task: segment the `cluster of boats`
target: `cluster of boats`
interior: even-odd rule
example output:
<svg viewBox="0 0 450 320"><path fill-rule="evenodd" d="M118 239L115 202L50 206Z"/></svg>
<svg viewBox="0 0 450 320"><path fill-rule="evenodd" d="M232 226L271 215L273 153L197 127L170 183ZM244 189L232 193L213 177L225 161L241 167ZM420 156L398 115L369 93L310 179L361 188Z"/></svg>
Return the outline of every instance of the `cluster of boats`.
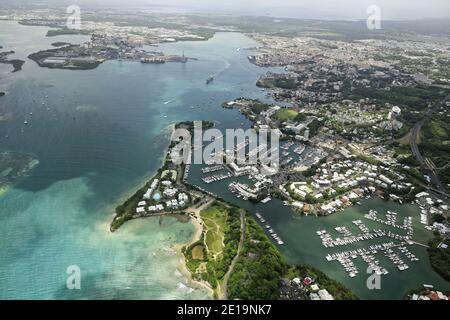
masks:
<svg viewBox="0 0 450 320"><path fill-rule="evenodd" d="M395 264L400 271L407 270L409 267L399 256L393 249L397 247L399 251L412 261L418 261L419 259L405 247L405 243L385 242L387 243L376 244L372 245L367 248L363 248L347 251L340 252L332 254L328 254L326 257L326 261L338 261L343 266L350 277L354 277L359 273L357 268L351 259L355 259L359 257L368 264L372 271L379 275L385 275L389 273L387 270L379 265L379 260L376 259L375 254L381 251L391 262Z"/></svg>
<svg viewBox="0 0 450 320"><path fill-rule="evenodd" d="M195 188L206 194L207 194L214 198L219 198L218 195L199 186L195 185Z"/></svg>
<svg viewBox="0 0 450 320"><path fill-rule="evenodd" d="M378 275L386 275L389 273L388 270L380 266L379 267L379 262L375 257L373 254L362 254L361 257L363 261L367 263L369 269L370 267L371 271L371 272L375 272Z"/></svg>
<svg viewBox="0 0 450 320"><path fill-rule="evenodd" d="M387 231L384 230L377 230L385 234L382 235L396 240L404 241L409 242L410 242L410 237L408 236L400 235L390 231L385 232Z"/></svg>
<svg viewBox="0 0 450 320"><path fill-rule="evenodd" d="M205 173L210 173L222 170L223 169L224 169L223 165L213 165L215 166L211 166L205 167L201 169L202 173L207 174Z"/></svg>
<svg viewBox="0 0 450 320"><path fill-rule="evenodd" d="M399 256L399 255L395 253L392 249L387 249L385 252L386 257L393 263L397 266L397 268L401 271L407 270L409 267Z"/></svg>
<svg viewBox="0 0 450 320"><path fill-rule="evenodd" d="M412 235L413 231L412 221L412 217L405 217L403 221L403 225L398 225L397 222L397 212L387 211L386 218L386 220L381 220L383 219L378 218L378 212L375 210L370 209L368 215L367 213L364 217L367 219L383 224L394 227L395 228L405 230Z"/></svg>
<svg viewBox="0 0 450 320"><path fill-rule="evenodd" d="M285 150L289 150L294 144L295 143L291 141L289 142L288 142L282 145L280 148Z"/></svg>
<svg viewBox="0 0 450 320"><path fill-rule="evenodd" d="M359 272L357 268L353 262L347 257L340 257L336 259L343 267L351 278L355 277Z"/></svg>
<svg viewBox="0 0 450 320"><path fill-rule="evenodd" d="M247 190L247 186L238 182L233 182L229 184L228 189L231 193L235 194L237 198L241 198L246 201L250 198L252 199L256 199L257 195L248 191Z"/></svg>
<svg viewBox="0 0 450 320"><path fill-rule="evenodd" d="M335 230L340 233L345 237L353 236L352 235L352 233L344 226L340 227L335 227Z"/></svg>
<svg viewBox="0 0 450 320"><path fill-rule="evenodd" d="M410 261L415 262L415 261L419 261L419 258L417 257L404 246L403 247L399 247L399 249L406 257L410 259Z"/></svg>
<svg viewBox="0 0 450 320"><path fill-rule="evenodd" d="M292 157L288 157L288 158L282 161L281 165L288 165L291 161L292 163L293 158Z"/></svg>
<svg viewBox="0 0 450 320"><path fill-rule="evenodd" d="M183 180L186 181L189 175L190 170L191 166L192 165L188 164L185 167L184 175L183 176Z"/></svg>
<svg viewBox="0 0 450 320"><path fill-rule="evenodd" d="M361 231L361 232L365 233L369 233L370 231L368 227L360 220L355 220L351 222L356 225Z"/></svg>
<svg viewBox="0 0 450 320"><path fill-rule="evenodd" d="M301 145L299 146L296 148L295 148L294 152L299 155L300 155L304 152L306 148L305 145Z"/></svg>
<svg viewBox="0 0 450 320"><path fill-rule="evenodd" d="M336 246L340 246L349 245L362 241L366 240L370 240L385 236L387 235L385 231L381 230L375 230L371 233L363 233L358 235L354 235L344 227L336 227L341 229L339 230L343 230L344 238L333 238L329 233L324 230L318 231L316 233L321 239L323 246L327 248L331 248ZM402 237L398 240L404 240ZM368 227L363 226L366 228Z"/></svg>
<svg viewBox="0 0 450 320"><path fill-rule="evenodd" d="M226 172L228 173L222 173L209 176L205 177L202 178L202 181L207 184L211 184L209 183L220 181L229 178L233 176L230 172Z"/></svg>
<svg viewBox="0 0 450 320"><path fill-rule="evenodd" d="M420 215L420 220L421 224L428 225L428 215L426 210L424 209L422 209Z"/></svg>
<svg viewBox="0 0 450 320"><path fill-rule="evenodd" d="M284 243L282 239L278 236L269 224L266 224L265 227L270 235L276 242L279 245L283 245ZM259 221L264 224L266 221L263 216L259 213L257 213L255 214Z"/></svg>

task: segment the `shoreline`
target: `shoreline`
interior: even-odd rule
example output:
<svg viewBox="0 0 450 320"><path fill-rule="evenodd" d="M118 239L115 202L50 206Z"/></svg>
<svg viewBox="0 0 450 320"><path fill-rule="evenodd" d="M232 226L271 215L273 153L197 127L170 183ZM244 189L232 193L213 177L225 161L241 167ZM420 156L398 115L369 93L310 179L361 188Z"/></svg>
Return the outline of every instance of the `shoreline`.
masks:
<svg viewBox="0 0 450 320"><path fill-rule="evenodd" d="M176 214L171 216L176 218L179 223L191 223L194 227L194 233L191 238L184 242L177 242L170 247L176 252L177 262L176 271L179 271L186 282L187 285L196 289L204 289L208 292L209 298L213 299L213 295L214 291L208 283L204 281L200 281L193 279L191 272L187 267L184 255L182 252L182 248L192 244L200 239L203 231L201 223L197 220L201 219L199 215L199 211L191 211L185 216L190 218L186 221L182 221ZM131 191L123 193L117 202L119 204L127 200L133 194L133 190L139 189L144 184L156 174L158 170L155 170L155 172L151 172L145 177L136 182L136 186L130 189ZM117 229L111 231L111 224L116 216L115 211L112 216L106 223L109 235L113 235L124 226L126 222ZM170 139L175 129L175 124L170 124L165 128L166 134L164 135ZM170 147L170 140L164 149L163 156L161 156L160 161L164 159ZM168 216L170 215L161 215L157 216L142 217L142 219ZM117 205L112 205L114 211Z"/></svg>
<svg viewBox="0 0 450 320"><path fill-rule="evenodd" d="M119 228L112 230L111 227L112 223L118 214L115 211L118 205L124 202L132 196L134 192L133 190L139 190L148 180L153 178L159 169L156 169L138 181L137 180L134 187L130 187L128 191L123 192L118 198L116 203L113 204L113 212L111 216L108 221L108 229L111 234L113 234L121 228L121 227L127 223L125 221ZM175 124L169 124L164 130L166 131L164 135L168 137L169 141L164 150L163 156L160 157L159 161L162 162L169 149L170 143L170 138L173 133L175 128ZM161 167L161 162L158 167ZM151 218L149 217L141 217L144 218Z"/></svg>
<svg viewBox="0 0 450 320"><path fill-rule="evenodd" d="M181 243L173 245L173 249L175 250L178 257L178 262L177 269L183 276L185 278L188 285L191 286L204 289L209 293L211 299L213 299L214 291L210 285L210 284L205 281L195 280L192 276L191 271L187 268L184 254L182 252L182 247L189 246L196 242L200 239L203 232L203 228L197 219L201 219L197 213L191 213L195 216L190 215L190 219L189 223L192 223L194 227L194 234L188 242L181 244Z"/></svg>

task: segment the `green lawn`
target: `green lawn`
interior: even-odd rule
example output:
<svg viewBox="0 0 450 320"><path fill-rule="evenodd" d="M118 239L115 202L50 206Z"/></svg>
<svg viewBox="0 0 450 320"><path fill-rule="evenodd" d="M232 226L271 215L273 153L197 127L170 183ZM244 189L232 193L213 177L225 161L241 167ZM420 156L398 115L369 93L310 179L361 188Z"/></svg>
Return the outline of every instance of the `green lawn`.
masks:
<svg viewBox="0 0 450 320"><path fill-rule="evenodd" d="M298 114L298 112L294 110L285 108L283 109L281 109L275 113L275 118L281 121L293 120Z"/></svg>
<svg viewBox="0 0 450 320"><path fill-rule="evenodd" d="M444 139L448 138L448 136L446 128L440 123L436 121L432 121L430 124L430 129L429 129L432 136L439 139Z"/></svg>
<svg viewBox="0 0 450 320"><path fill-rule="evenodd" d="M203 222L204 220L206 234L205 237L205 243L211 256L216 257L222 253L223 249L223 243L226 224L227 216L228 214L226 208L221 205L216 204L200 212Z"/></svg>

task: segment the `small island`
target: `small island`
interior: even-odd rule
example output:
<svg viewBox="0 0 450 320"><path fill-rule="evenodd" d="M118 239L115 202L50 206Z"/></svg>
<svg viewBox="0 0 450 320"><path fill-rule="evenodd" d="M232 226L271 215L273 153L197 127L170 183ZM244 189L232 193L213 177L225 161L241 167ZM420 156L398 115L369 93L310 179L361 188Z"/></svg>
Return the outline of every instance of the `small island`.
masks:
<svg viewBox="0 0 450 320"><path fill-rule="evenodd" d="M9 51L5 52L0 52L0 63L7 64L9 64L13 66L13 73L22 70L22 67L25 62L25 61L18 59L8 59L8 56L15 53L14 51Z"/></svg>
<svg viewBox="0 0 450 320"><path fill-rule="evenodd" d="M73 44L66 42L55 42L51 44L54 47L61 47L71 45Z"/></svg>
<svg viewBox="0 0 450 320"><path fill-rule="evenodd" d="M96 58L91 56L81 55L77 51L82 47L78 45L69 45L59 48L46 50L37 52L32 54L27 57L36 62L39 66L53 69L57 68L58 69L85 70L94 69L100 65L106 59Z"/></svg>
<svg viewBox="0 0 450 320"><path fill-rule="evenodd" d="M54 37L64 35L89 35L91 31L85 30L70 29L66 27L63 28L53 29L47 31L46 36L49 37Z"/></svg>

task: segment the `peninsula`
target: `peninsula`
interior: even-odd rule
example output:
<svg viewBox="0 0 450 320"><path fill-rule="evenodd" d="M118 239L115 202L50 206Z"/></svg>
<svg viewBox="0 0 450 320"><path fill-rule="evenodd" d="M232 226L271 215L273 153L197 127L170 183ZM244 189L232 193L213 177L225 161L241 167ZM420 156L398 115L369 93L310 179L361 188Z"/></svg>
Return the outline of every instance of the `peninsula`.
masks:
<svg viewBox="0 0 450 320"><path fill-rule="evenodd" d="M118 229L127 221L132 219L168 215L189 217L194 224L197 230L192 241L180 249L184 256L185 266L190 273L193 280L208 287L213 293L213 297L219 299L310 299L310 294L317 294L320 285L320 294L326 299L356 299L355 295L342 285L330 279L324 274L308 266L289 266L280 253L253 217L243 209L239 208L216 195L187 181L191 164L175 164L172 158L174 149L179 143L172 142L161 167L147 183L121 205L116 208L116 213L110 227L112 233ZM193 121L175 124L174 129L182 128L192 132L194 126ZM203 129L211 128L214 124L210 122L203 122ZM211 166L208 171L214 172ZM315 284L311 289L310 284Z"/></svg>

